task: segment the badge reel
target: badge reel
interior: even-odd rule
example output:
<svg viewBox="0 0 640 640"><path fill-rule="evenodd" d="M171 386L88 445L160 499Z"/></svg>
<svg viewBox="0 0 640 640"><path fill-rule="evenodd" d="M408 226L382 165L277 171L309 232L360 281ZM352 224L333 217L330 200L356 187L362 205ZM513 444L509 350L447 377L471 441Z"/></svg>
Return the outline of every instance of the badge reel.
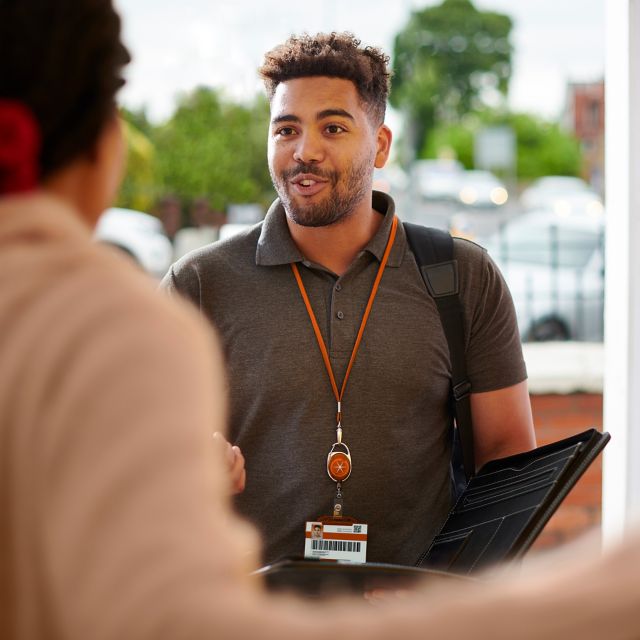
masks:
<svg viewBox="0 0 640 640"><path fill-rule="evenodd" d="M349 449L346 444L336 441L333 445L327 457L327 472L331 479L338 483L345 481L351 475L351 457Z"/></svg>
<svg viewBox="0 0 640 640"><path fill-rule="evenodd" d="M336 497L334 501L334 516L338 517L343 515L342 511L343 503L341 487L342 483L349 478L352 469L351 456L348 446L341 441L342 429L338 426L338 441L334 443L329 452L327 458L327 472L329 476L336 484Z"/></svg>

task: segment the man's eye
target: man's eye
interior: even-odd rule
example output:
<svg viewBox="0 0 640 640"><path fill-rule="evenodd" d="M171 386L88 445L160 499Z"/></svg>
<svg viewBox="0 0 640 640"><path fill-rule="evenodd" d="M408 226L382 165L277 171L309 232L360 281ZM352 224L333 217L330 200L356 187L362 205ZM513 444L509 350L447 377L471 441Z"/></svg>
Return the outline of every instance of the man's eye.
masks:
<svg viewBox="0 0 640 640"><path fill-rule="evenodd" d="M275 131L276 135L287 136L289 136L295 134L295 130L291 127L285 126L287 127L281 127Z"/></svg>
<svg viewBox="0 0 640 640"><path fill-rule="evenodd" d="M345 130L342 126L335 124L334 124L326 126L326 131L331 134L338 134L344 132Z"/></svg>

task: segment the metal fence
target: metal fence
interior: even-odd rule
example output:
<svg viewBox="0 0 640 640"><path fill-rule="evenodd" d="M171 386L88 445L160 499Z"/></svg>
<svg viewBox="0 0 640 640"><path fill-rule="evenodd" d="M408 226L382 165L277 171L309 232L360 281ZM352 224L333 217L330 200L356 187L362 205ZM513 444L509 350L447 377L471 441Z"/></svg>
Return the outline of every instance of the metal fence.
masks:
<svg viewBox="0 0 640 640"><path fill-rule="evenodd" d="M498 243L490 252L500 268L510 288L513 297L523 341L561 340L602 341L604 330L603 314L604 306L604 229L588 230L550 225L526 237L511 237L507 226L501 227L497 235Z"/></svg>

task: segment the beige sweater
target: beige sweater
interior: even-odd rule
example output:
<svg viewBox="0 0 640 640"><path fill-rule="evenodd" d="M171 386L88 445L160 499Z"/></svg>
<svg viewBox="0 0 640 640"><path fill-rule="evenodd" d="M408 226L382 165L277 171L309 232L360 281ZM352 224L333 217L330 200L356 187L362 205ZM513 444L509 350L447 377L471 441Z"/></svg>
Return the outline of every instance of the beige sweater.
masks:
<svg viewBox="0 0 640 640"><path fill-rule="evenodd" d="M599 638L640 638L639 544L600 564L500 584L435 593L429 591L378 607L353 601L318 606L266 596L246 578L255 561L257 544L253 532L235 518L229 509L223 466L214 454L210 434L224 427L223 383L218 348L195 314L156 294L153 284L120 256L92 244L89 231L62 202L43 195L0 199L0 638L136 639L141 638L324 638L333 634L353 640L381 638Z"/></svg>

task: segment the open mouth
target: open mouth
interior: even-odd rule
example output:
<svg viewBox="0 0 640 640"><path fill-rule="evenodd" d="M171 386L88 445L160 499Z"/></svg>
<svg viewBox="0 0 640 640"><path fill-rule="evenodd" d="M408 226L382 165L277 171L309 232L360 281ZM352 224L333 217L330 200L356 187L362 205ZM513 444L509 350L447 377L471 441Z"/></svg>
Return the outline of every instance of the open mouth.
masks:
<svg viewBox="0 0 640 640"><path fill-rule="evenodd" d="M293 190L301 195L308 196L314 195L324 189L324 187L330 182L326 179L312 174L299 174L289 182L293 186Z"/></svg>

